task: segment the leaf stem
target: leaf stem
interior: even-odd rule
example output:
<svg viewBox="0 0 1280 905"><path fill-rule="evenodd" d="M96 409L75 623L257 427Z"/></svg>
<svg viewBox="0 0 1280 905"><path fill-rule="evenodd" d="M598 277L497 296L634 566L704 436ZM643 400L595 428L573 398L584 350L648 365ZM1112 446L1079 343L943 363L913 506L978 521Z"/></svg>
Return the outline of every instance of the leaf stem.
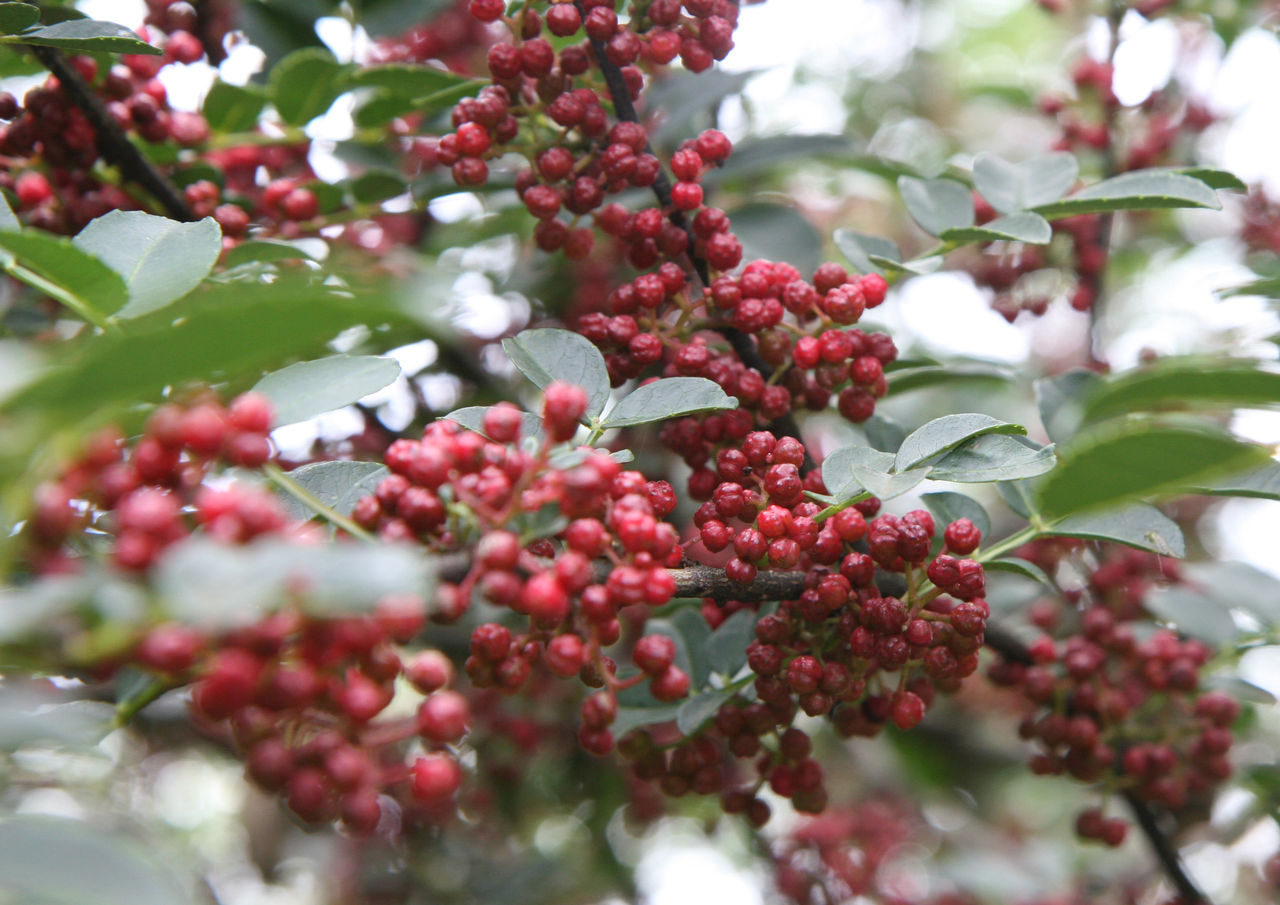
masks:
<svg viewBox="0 0 1280 905"><path fill-rule="evenodd" d="M322 501L295 480L276 463L270 462L263 466L263 471L272 482L318 515L349 534L367 543L376 543L376 537L347 517L342 515Z"/></svg>
<svg viewBox="0 0 1280 905"><path fill-rule="evenodd" d="M116 728L125 727L144 708L177 685L161 678L153 677L141 692L128 698L117 705L116 712L113 723Z"/></svg>

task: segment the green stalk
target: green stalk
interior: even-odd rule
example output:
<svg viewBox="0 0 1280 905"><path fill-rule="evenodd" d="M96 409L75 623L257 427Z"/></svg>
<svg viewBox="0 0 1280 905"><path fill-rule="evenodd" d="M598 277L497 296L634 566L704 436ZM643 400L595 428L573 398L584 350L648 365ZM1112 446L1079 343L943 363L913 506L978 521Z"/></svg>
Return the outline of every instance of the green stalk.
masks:
<svg viewBox="0 0 1280 905"><path fill-rule="evenodd" d="M308 490L293 479L277 464L272 462L263 466L263 470L271 481L294 498L332 524L364 542L375 543L377 538L349 518L342 515L320 500Z"/></svg>

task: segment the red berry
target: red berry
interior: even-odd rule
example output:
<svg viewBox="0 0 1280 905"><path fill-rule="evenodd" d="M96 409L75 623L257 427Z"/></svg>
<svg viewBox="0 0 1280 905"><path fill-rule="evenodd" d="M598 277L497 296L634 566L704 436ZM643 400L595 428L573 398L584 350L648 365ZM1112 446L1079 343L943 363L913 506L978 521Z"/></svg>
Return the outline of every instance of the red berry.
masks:
<svg viewBox="0 0 1280 905"><path fill-rule="evenodd" d="M650 685L651 692L658 701L671 702L684 698L689 692L690 686L690 677L677 667L673 665L668 667L663 674L653 679Z"/></svg>
<svg viewBox="0 0 1280 905"><path fill-rule="evenodd" d="M417 713L417 729L422 736L437 743L454 743L461 739L466 732L470 719L470 709L465 698L453 691L440 691L427 698L420 706Z"/></svg>
<svg viewBox="0 0 1280 905"><path fill-rule="evenodd" d="M317 197L312 191L302 188L295 188L283 197L281 204L284 214L288 219L296 221L309 220L317 216L319 209L319 202Z"/></svg>
<svg viewBox="0 0 1280 905"><path fill-rule="evenodd" d="M549 435L553 441L560 442L570 440L578 428L578 422L586 412L588 401L587 393L581 388L575 385L556 381L547 386L544 392L544 404L543 413Z"/></svg>
<svg viewBox="0 0 1280 905"><path fill-rule="evenodd" d="M633 653L633 659L643 672L655 677L661 677L673 663L676 652L674 640L670 636L659 634L645 635L637 641Z"/></svg>
<svg viewBox="0 0 1280 905"><path fill-rule="evenodd" d="M462 777L462 770L450 756L442 754L429 754L416 760L412 766L411 777L411 788L416 798L427 804L437 804L449 799L454 795L461 783Z"/></svg>

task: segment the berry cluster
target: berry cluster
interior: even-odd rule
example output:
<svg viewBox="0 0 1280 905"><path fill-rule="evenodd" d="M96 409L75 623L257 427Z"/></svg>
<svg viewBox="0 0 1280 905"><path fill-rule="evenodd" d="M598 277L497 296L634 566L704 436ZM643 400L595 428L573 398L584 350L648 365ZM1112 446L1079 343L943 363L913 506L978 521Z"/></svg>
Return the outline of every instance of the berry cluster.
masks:
<svg viewBox="0 0 1280 905"><path fill-rule="evenodd" d="M447 818L464 774L450 748L465 736L471 717L466 698L448 688L453 678L453 663L437 650L423 649L404 660L394 645L412 640L426 621L426 602L418 598L402 595L385 598L373 616L318 620L288 609L224 637L202 638L183 626L163 626L151 632L139 646L138 661L178 682L192 681L192 709L211 729L222 725L244 754L248 776L265 789L279 792L298 818L311 823L338 820L352 833L371 834L382 822L399 820L401 826ZM402 676L425 697L413 717L373 721L392 702L397 678ZM406 763L404 742L411 740L420 752Z"/></svg>
<svg viewBox="0 0 1280 905"><path fill-rule="evenodd" d="M1227 778L1233 770L1227 756L1232 744L1231 726L1239 714L1239 704L1227 694L1201 689L1199 672L1211 655L1208 647L1197 640L1182 640L1168 630L1156 630L1139 641L1140 622L1147 620L1140 601L1155 581L1177 580L1176 570L1152 554L1121 549L1092 564L1087 595L1076 593L1074 607L1065 613L1053 601L1043 601L1031 610L1032 620L1047 633L1029 646L1030 664L1005 661L992 666L992 680L1019 690L1035 708L1020 725L1021 735L1039 745L1030 765L1036 774L1067 774L1081 781L1101 784L1106 791L1127 790L1139 797L1177 811ZM1125 840L1126 822L1092 807L1082 812L1077 824L1078 835L1114 846ZM1055 568L1062 558L1081 553L1079 542L1054 541L1036 543L1022 552L1042 566Z"/></svg>
<svg viewBox="0 0 1280 905"><path fill-rule="evenodd" d="M473 685L515 693L526 684L540 661L556 676L579 677L586 686L603 689L582 702L580 740L587 750L603 755L614 747L609 728L617 709L616 692L626 685L615 677L615 664L602 653L622 637L619 611L631 606L658 607L670 601L677 587L667 568L680 565L683 555L676 528L662 520L676 507L675 493L666 481L650 481L601 452L586 452L581 463L559 469L549 457L550 446L571 439L588 402L585 393L576 386L554 382L546 388L543 415L547 440L535 454L520 449L521 414L513 405L499 404L486 411L482 436L445 420L428 425L420 441L398 440L389 447L385 460L392 473L356 505L354 519L387 540L415 540L441 552L474 550L462 581L439 588L435 618L446 623L462 618L475 595L514 614L518 629L492 620L473 629L465 670ZM634 657L642 672L630 684L647 679L655 698L674 701L687 695L690 678L673 663L675 651L669 638L647 637L636 643ZM538 513L561 512L566 521L540 533L535 527Z"/></svg>
<svg viewBox="0 0 1280 905"><path fill-rule="evenodd" d="M759 824L768 820L769 808L757 795L764 783L804 811L819 812L827 804L820 765L810 757L810 739L792 724L799 713L829 717L842 735L874 735L890 720L904 730L918 725L937 690L952 691L977 668L987 614L982 566L964 557L979 547L981 535L969 520L954 521L944 532L944 552L930 558L936 526L924 510L867 520L880 503L869 499L820 521L821 507L804 498L798 465L804 448L795 440L757 431L718 462L723 480L694 516L703 546L714 554L732 547L735 554L724 566L727 577L745 585L756 579L759 569L806 571L805 586L800 597L759 618L747 654L756 701L731 698L699 735L659 747L649 732L638 732L624 741L619 750L633 759L636 777L657 782L667 794L721 793L724 807ZM907 576L906 600L880 591L876 570ZM755 777L741 778L731 758L755 758ZM710 601L704 611L714 625L725 615ZM865 541L870 553L849 549Z"/></svg>
<svg viewBox="0 0 1280 905"><path fill-rule="evenodd" d="M100 154L94 127L59 80L51 75L44 83L27 91L20 103L11 93L0 94L0 119L8 122L0 128L0 155L10 159L0 179L0 188L10 190L25 223L56 233L76 233L91 220L115 209L133 209L140 205L116 185L104 181L93 171ZM173 142L182 147L201 146L209 136L208 125L200 114L170 110L164 85L156 77L161 66L175 56L128 55L105 71L91 56L71 57L72 68L100 93L112 118L121 129L151 143ZM172 49L181 51L181 41Z"/></svg>
<svg viewBox="0 0 1280 905"><path fill-rule="evenodd" d="M87 528L107 532L111 540L110 557L119 568L140 573L152 566L165 548L199 528L226 542L242 543L261 535L283 531L287 520L277 500L269 493L246 487L215 488L204 482L213 467L224 464L256 469L274 455L267 435L273 414L265 398L247 393L225 408L215 399L194 399L184 405L172 403L158 407L149 418L144 435L130 447L119 432L108 428L91 439L81 457L62 473L58 480L39 487L25 533L30 543L29 558L35 570L44 574L79 570L74 539Z"/></svg>

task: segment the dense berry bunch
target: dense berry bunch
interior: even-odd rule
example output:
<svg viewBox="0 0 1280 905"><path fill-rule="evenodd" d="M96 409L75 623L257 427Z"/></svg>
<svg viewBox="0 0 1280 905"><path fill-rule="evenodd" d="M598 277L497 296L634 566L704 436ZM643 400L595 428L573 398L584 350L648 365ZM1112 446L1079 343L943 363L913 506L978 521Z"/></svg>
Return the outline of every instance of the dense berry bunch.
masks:
<svg viewBox="0 0 1280 905"><path fill-rule="evenodd" d="M261 535L283 531L287 520L275 496L250 487L215 487L205 483L213 468L223 464L255 469L271 459L273 451L267 435L272 417L271 405L263 397L246 394L224 408L215 398L195 399L185 405L166 404L153 411L142 437L131 445L114 429L104 430L91 439L82 455L56 480L39 488L25 534L30 544L29 558L35 570L46 573L79 570L78 538L86 529L106 533L111 541L109 556L120 569L144 573L165 549L198 528L226 542L242 543Z"/></svg>
<svg viewBox="0 0 1280 905"><path fill-rule="evenodd" d="M412 640L426 621L426 601L402 595L385 598L373 616L318 620L289 609L224 637L205 639L185 628L166 626L152 631L140 644L139 661L178 682L192 681L192 706L198 717L213 727L222 725L244 754L248 774L265 789L280 792L290 809L306 822L340 820L348 830L365 835L380 827L395 835L404 826L449 817L463 772L450 748L465 736L471 719L467 699L451 689L453 663L440 652L426 648L404 658L394 645ZM391 702L398 677L426 696L413 716L375 720ZM417 753L407 762L404 744L412 739Z"/></svg>
<svg viewBox="0 0 1280 905"><path fill-rule="evenodd" d="M937 690L952 691L976 669L988 611L981 565L960 557L973 552L982 538L967 519L952 523L945 531L945 553L931 556L936 527L930 514L920 511L866 520L880 505L872 498L820 521L821 507L805 498L799 468L804 449L796 440L756 431L720 463L724 480L694 516L703 547L713 554L732 548L735 555L723 566L729 579L748 586L762 570L805 572L803 594L759 618L747 654L755 700L730 698L702 733L662 750L648 733L637 733L622 746L638 778L656 781L667 794L722 793L725 808L761 824L769 817L768 805L757 796L764 783L805 811L821 811L826 803L821 767L811 757L808 735L791 725L799 713L829 717L842 735L875 735L888 720L905 730L918 725ZM907 593L902 598L883 592L876 581L887 572L907 576ZM723 621L726 612L709 601L703 610L712 626ZM755 759L753 775L743 776L734 758Z"/></svg>
<svg viewBox="0 0 1280 905"><path fill-rule="evenodd" d="M1021 723L1020 734L1038 744L1030 766L1038 774L1063 774L1113 790L1123 790L1177 811L1230 776L1231 727L1240 712L1239 704L1226 694L1201 688L1200 671L1211 655L1208 646L1162 629L1139 635L1148 618L1140 603L1152 584L1178 579L1176 569L1152 554L1120 549L1091 564L1089 586L1068 611L1047 600L1033 608L1032 619L1047 633L1029 647L1030 664L1003 662L992 667L993 680L1019 689L1035 708ZM1081 836L1117 845L1124 841L1126 821L1093 808L1082 811L1076 828ZM1042 565L1055 569L1061 558L1080 555L1079 542L1039 542L1023 552Z"/></svg>
<svg viewBox="0 0 1280 905"><path fill-rule="evenodd" d="M621 639L620 611L632 606L657 607L670 601L677 587L667 568L680 565L683 556L676 529L663 520L675 508L675 493L665 481L648 481L601 451L572 454L581 463L558 467L548 451L553 444L571 439L588 402L585 393L574 385L554 383L546 388L543 423L547 438L535 452L521 448L521 413L505 403L487 411L482 427L489 439L446 420L429 425L420 441L396 440L385 457L392 474L356 506L354 518L387 540L417 540L439 551L474 551L461 582L440 587L435 618L448 622L462 618L475 595L515 616L475 627L465 669L474 686L519 692L539 662L560 677L578 676L587 686L603 689L582 702L580 739L587 750L604 755L614 746L609 727L617 710L615 665L602 651ZM647 679L655 698L674 701L687 695L690 678L673 663L674 651L669 638L647 637L636 643L634 658L642 673L628 684ZM548 512L561 514L546 530L537 527Z"/></svg>

